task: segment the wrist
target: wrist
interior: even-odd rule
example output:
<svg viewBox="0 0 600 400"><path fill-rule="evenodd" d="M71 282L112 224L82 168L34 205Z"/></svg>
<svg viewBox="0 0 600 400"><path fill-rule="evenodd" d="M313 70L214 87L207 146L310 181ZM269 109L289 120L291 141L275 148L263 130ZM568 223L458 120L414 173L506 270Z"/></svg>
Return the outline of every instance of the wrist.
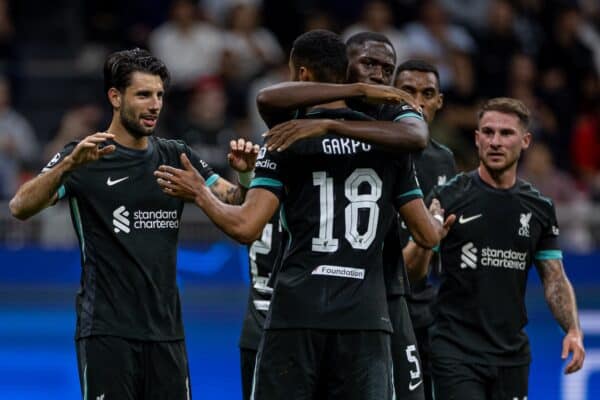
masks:
<svg viewBox="0 0 600 400"><path fill-rule="evenodd" d="M354 86L354 92L355 96L353 97L357 97L366 96L367 92L366 87L367 89L367 85L366 84L361 82L358 82L353 84Z"/></svg>
<svg viewBox="0 0 600 400"><path fill-rule="evenodd" d="M77 166L72 156L71 155L67 155L60 164L62 167L64 172L67 173L73 171Z"/></svg>
<svg viewBox="0 0 600 400"><path fill-rule="evenodd" d="M254 170L249 170L251 171L241 172L237 171L238 177L238 182L240 186L246 189L249 189L253 178L254 178Z"/></svg>

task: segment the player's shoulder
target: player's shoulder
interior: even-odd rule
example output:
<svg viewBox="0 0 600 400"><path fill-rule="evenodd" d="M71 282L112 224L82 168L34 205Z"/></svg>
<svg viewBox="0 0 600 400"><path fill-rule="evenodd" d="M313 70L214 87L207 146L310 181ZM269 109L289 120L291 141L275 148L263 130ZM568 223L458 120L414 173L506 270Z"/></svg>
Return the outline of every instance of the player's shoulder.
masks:
<svg viewBox="0 0 600 400"><path fill-rule="evenodd" d="M433 139L430 140L430 145L431 149L437 153L439 157L442 157L454 160L454 154L452 150L446 146L439 142Z"/></svg>
<svg viewBox="0 0 600 400"><path fill-rule="evenodd" d="M551 198L545 196L531 183L523 179L519 178L517 181L517 194L526 201L537 204L539 207L548 208L554 208L554 203Z"/></svg>
<svg viewBox="0 0 600 400"><path fill-rule="evenodd" d="M469 190L473 185L474 178L471 173L460 172L443 184L436 187L439 192L444 192L449 193L456 192L460 192Z"/></svg>
<svg viewBox="0 0 600 400"><path fill-rule="evenodd" d="M345 107L343 108L330 109L326 108L316 108L308 111L302 115L299 116L299 118L306 118L313 119L322 118L335 119L357 121L372 121L375 119L370 116L362 111L350 108Z"/></svg>

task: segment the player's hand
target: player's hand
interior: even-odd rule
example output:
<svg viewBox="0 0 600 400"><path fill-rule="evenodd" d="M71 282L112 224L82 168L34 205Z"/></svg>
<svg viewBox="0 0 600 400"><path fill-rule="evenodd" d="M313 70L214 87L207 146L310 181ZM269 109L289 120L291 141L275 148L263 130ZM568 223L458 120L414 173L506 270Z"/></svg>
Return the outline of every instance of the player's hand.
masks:
<svg viewBox="0 0 600 400"><path fill-rule="evenodd" d="M260 147L257 145L240 137L239 139L230 141L230 151L227 156L231 168L239 172L246 172L250 171L254 168Z"/></svg>
<svg viewBox="0 0 600 400"><path fill-rule="evenodd" d="M573 373L581 369L583 365L585 357L585 353L582 336L579 331L569 331L563 340L561 359L566 360L571 353L572 357L565 369L565 374Z"/></svg>
<svg viewBox="0 0 600 400"><path fill-rule="evenodd" d="M186 154L182 153L180 157L180 161L184 169L180 169L166 165L161 165L154 173L158 184L163 192L169 195L180 198L186 201L195 201L197 196L202 196L207 189L204 179L192 164Z"/></svg>
<svg viewBox="0 0 600 400"><path fill-rule="evenodd" d="M361 88L363 95L367 102L379 104L383 103L386 104L395 104L406 103L416 110L420 110L419 106L412 95L400 89L390 86L384 85L362 84Z"/></svg>
<svg viewBox="0 0 600 400"><path fill-rule="evenodd" d="M101 147L107 140L114 139L114 134L103 132L99 132L94 134L93 134L86 137L80 141L68 157L69 157L74 167L76 167L99 159L102 157L115 151L116 147L115 145L108 145Z"/></svg>
<svg viewBox="0 0 600 400"><path fill-rule="evenodd" d="M434 198L430 204L429 211L434 218L440 223L440 228L438 232L440 235L440 240L444 239L447 235L451 227L456 220L456 214L451 214L444 219L444 215L445 211L441 206L439 200Z"/></svg>
<svg viewBox="0 0 600 400"><path fill-rule="evenodd" d="M322 136L329 130L329 124L330 120L324 119L296 119L279 124L272 128L267 132L262 135L266 138L265 143L269 151L282 151L286 149L298 140L308 138Z"/></svg>

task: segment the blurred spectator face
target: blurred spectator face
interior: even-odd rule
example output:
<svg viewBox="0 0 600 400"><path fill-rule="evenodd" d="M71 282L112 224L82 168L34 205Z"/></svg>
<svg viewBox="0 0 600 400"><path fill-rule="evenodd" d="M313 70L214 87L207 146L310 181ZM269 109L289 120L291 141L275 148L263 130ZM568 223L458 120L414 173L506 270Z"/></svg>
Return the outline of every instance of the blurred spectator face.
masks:
<svg viewBox="0 0 600 400"><path fill-rule="evenodd" d="M513 22L513 7L508 1L504 0L497 0L492 3L490 7L488 16L489 20L489 26L491 31L502 34L506 34L512 32Z"/></svg>
<svg viewBox="0 0 600 400"><path fill-rule="evenodd" d="M446 25L446 15L444 10L440 4L433 0L423 3L421 11L421 16L423 23L431 28L437 27L441 27Z"/></svg>
<svg viewBox="0 0 600 400"><path fill-rule="evenodd" d="M0 110L4 110L10 107L11 98L10 97L10 89L8 83L4 78L0 78Z"/></svg>
<svg viewBox="0 0 600 400"><path fill-rule="evenodd" d="M153 134L163 103L163 99L164 91L162 79L157 75L139 72L133 72L131 76L131 83L122 94L116 89L112 87L109 91L109 97L114 108L119 110L121 122L131 135L138 137L148 136Z"/></svg>
<svg viewBox="0 0 600 400"><path fill-rule="evenodd" d="M426 120L429 125L432 122L437 112L443 106L443 96L440 92L436 77L434 73L411 70L406 70L400 72L396 80L396 87L412 95L422 109Z"/></svg>
<svg viewBox="0 0 600 400"><path fill-rule="evenodd" d="M182 27L186 27L192 25L195 20L196 12L196 8L192 2L188 0L177 0L172 4L171 13L171 19L178 25Z"/></svg>
<svg viewBox="0 0 600 400"><path fill-rule="evenodd" d="M375 41L365 41L362 46L353 46L349 50L348 59L348 80L351 82L361 82L371 84L391 85L392 79L395 66L395 57L394 50L389 44Z"/></svg>
<svg viewBox="0 0 600 400"><path fill-rule="evenodd" d="M193 123L205 126L222 126L225 119L227 100L226 95L220 82L215 79L208 78L200 82L190 100L188 107L188 116Z"/></svg>
<svg viewBox="0 0 600 400"><path fill-rule="evenodd" d="M563 11L558 15L556 23L555 31L559 37L575 37L580 23L580 16L578 10L574 8L570 8Z"/></svg>
<svg viewBox="0 0 600 400"><path fill-rule="evenodd" d="M305 26L304 31L309 31L317 29L335 30L333 27L333 23L331 19L327 14L323 12L316 11L309 14L305 20Z"/></svg>
<svg viewBox="0 0 600 400"><path fill-rule="evenodd" d="M530 176L542 177L552 173L553 169L553 159L549 148L543 143L539 142L534 145L527 153L524 163L524 168Z"/></svg>
<svg viewBox="0 0 600 400"><path fill-rule="evenodd" d="M372 1L366 5L364 12L364 20L367 26L372 30L376 32L382 31L388 27L391 23L391 10L385 2L379 1Z"/></svg>
<svg viewBox="0 0 600 400"><path fill-rule="evenodd" d="M231 13L231 29L234 31L247 32L251 32L255 30L258 25L258 12L255 6L250 4L238 4L232 8Z"/></svg>
<svg viewBox="0 0 600 400"><path fill-rule="evenodd" d="M531 136L521 124L517 115L495 111L486 111L479 121L475 136L475 141L480 161L490 173L502 173L515 166L520 157L521 151L527 149L530 143Z"/></svg>
<svg viewBox="0 0 600 400"><path fill-rule="evenodd" d="M511 84L532 85L536 78L536 67L534 62L532 58L524 54L515 54L512 59L510 65L509 78Z"/></svg>

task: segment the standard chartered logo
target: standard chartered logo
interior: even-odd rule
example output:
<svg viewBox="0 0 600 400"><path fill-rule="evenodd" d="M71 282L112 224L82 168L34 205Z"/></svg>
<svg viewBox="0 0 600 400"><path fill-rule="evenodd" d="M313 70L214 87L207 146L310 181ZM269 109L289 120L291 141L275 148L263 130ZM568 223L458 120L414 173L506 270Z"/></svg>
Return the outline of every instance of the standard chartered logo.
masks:
<svg viewBox="0 0 600 400"><path fill-rule="evenodd" d="M471 268L472 269L476 269L477 263L477 249L471 241L461 247L461 263L460 265L461 269Z"/></svg>
<svg viewBox="0 0 600 400"><path fill-rule="evenodd" d="M469 268L476 269L478 264L484 267L490 267L510 269L525 270L527 266L527 252L521 252L512 250L496 249L488 247L483 248L480 253L471 241L461 247L461 261L460 268L463 269Z"/></svg>
<svg viewBox="0 0 600 400"><path fill-rule="evenodd" d="M127 210L125 206L121 205L112 212L113 220L114 232L118 233L122 232L128 234L130 233L131 229L143 230L166 229L176 229L179 227L178 210L137 210L133 212L132 218L130 218L131 213Z"/></svg>
<svg viewBox="0 0 600 400"><path fill-rule="evenodd" d="M130 214L123 205L113 211L113 218L114 232L117 233L121 232L128 233L130 232L130 222L128 218Z"/></svg>

